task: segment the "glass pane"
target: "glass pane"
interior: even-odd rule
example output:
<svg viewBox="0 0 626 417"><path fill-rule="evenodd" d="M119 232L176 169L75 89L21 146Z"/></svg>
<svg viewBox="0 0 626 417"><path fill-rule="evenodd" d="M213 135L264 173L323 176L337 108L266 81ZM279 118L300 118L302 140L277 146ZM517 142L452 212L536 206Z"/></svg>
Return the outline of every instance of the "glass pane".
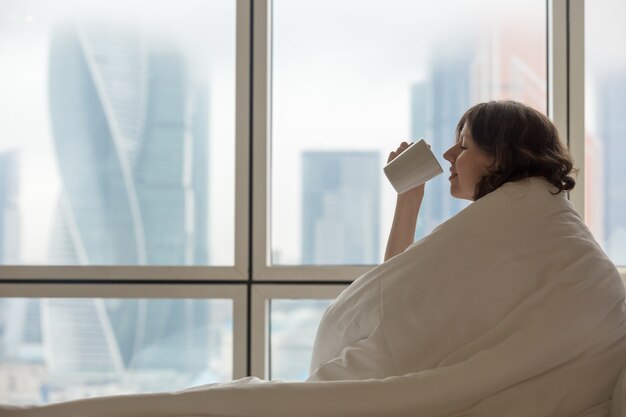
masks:
<svg viewBox="0 0 626 417"><path fill-rule="evenodd" d="M285 381L303 381L309 376L309 366L316 333L322 315L333 300L273 299L270 304L270 378Z"/></svg>
<svg viewBox="0 0 626 417"><path fill-rule="evenodd" d="M48 403L104 395L177 390L208 383L232 380L233 328L232 300L218 299L205 300L133 299L52 299L0 298L0 403L23 404Z"/></svg>
<svg viewBox="0 0 626 417"><path fill-rule="evenodd" d="M235 0L154 0L108 0L86 1L62 0L51 2L2 2L0 17L0 131L0 264L202 265L233 265L234 175L223 175L234 172Z"/></svg>
<svg viewBox="0 0 626 417"><path fill-rule="evenodd" d="M585 178L585 221L609 256L617 264L626 266L626 178L624 174L624 156L626 152L626 62L626 49L622 46L626 40L626 28L623 23L626 19L626 3L622 0L598 0L585 3Z"/></svg>
<svg viewBox="0 0 626 417"><path fill-rule="evenodd" d="M546 0L480 1L372 0L274 0L273 5L272 101L271 242L271 264L374 264L381 261L392 218L395 194L381 172L387 156L399 143L425 137L445 168L449 167L441 155L453 143L453 132L460 115L474 103L491 99L509 98L524 102L546 112ZM417 238L423 236L467 204L450 198L448 176L441 176L428 184L418 224Z"/></svg>

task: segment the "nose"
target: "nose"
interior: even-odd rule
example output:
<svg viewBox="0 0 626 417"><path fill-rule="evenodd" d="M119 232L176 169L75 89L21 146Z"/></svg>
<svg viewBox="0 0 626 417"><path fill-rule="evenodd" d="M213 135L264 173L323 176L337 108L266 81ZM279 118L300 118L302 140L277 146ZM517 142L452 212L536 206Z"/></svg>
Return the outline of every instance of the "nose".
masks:
<svg viewBox="0 0 626 417"><path fill-rule="evenodd" d="M449 148L443 155L444 159L451 163L454 163L455 157L455 155L453 151L453 148Z"/></svg>

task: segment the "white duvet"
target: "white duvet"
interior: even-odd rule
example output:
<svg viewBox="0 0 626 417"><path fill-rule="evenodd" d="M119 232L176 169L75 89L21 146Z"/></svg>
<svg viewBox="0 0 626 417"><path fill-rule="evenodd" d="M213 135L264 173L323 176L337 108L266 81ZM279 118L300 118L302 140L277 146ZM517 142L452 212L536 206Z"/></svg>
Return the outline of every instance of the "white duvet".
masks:
<svg viewBox="0 0 626 417"><path fill-rule="evenodd" d="M368 272L343 292L325 314L319 327L308 382L299 383L265 382L253 378L175 393L108 397L23 409L0 407L0 416L40 417L47 416L79 417L270 416L334 417L349 416L485 416L621 416L624 383L616 388L618 377L626 362L626 315L623 284L614 265L606 257L563 194L552 196L548 182L534 178L507 184L474 203L401 254Z"/></svg>

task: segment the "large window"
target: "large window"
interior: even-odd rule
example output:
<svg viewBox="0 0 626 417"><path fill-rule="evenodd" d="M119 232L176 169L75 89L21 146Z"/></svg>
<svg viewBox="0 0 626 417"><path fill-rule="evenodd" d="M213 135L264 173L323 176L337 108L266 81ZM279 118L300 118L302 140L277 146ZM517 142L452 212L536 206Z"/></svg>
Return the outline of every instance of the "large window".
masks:
<svg viewBox="0 0 626 417"><path fill-rule="evenodd" d="M0 242L0 262L4 264L113 265L232 265L234 261L234 175L220 175L234 170L235 88L235 3L230 0L201 1L145 0L80 1L60 0L51 5L44 2L11 2L0 10L1 27L0 42L0 113L0 179L2 223Z"/></svg>
<svg viewBox="0 0 626 417"><path fill-rule="evenodd" d="M572 200L614 261L626 265L625 183L619 173L625 90L626 57L621 51L625 13L620 0L600 0L583 6L583 0L445 0L154 0L61 0L53 2L10 2L0 8L0 296L0 402L18 404L51 402L97 395L172 390L249 375L286 380L306 379L316 328L326 307L350 282L382 260L396 196L381 172L389 152L401 142L425 137L444 167L443 152L451 145L457 118L475 102L506 98L525 102L552 117L575 154L585 200L572 193ZM416 234L417 240L466 205L449 197L448 184L442 177L428 183Z"/></svg>
<svg viewBox="0 0 626 417"><path fill-rule="evenodd" d="M366 265L381 262L395 201L393 190L380 174L389 153L401 142L425 138L444 167L449 165L441 156L452 144L457 121L467 108L479 101L507 98L525 102L544 112L547 104L546 5L544 0L499 1L491 0L462 1L368 0L274 0L272 9L271 68L271 265ZM418 223L417 238L422 237L467 204L450 196L448 179L441 176L428 184Z"/></svg>
<svg viewBox="0 0 626 417"><path fill-rule="evenodd" d="M169 286L142 284L90 284L85 288L75 284L41 284L32 289L2 284L0 290L0 402L18 404L48 403L104 395L177 390L208 383L225 381L245 375L246 349L246 286L228 285L211 286L189 285L173 289Z"/></svg>

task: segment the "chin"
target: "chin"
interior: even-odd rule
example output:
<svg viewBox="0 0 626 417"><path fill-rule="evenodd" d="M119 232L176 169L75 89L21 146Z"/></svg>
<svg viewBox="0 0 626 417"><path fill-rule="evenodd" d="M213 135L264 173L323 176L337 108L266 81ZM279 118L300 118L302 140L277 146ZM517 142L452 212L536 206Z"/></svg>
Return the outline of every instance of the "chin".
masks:
<svg viewBox="0 0 626 417"><path fill-rule="evenodd" d="M452 197L465 200L474 201L473 195L471 195L467 193L462 192L462 190L459 190L458 187L453 184L450 188L450 193Z"/></svg>

